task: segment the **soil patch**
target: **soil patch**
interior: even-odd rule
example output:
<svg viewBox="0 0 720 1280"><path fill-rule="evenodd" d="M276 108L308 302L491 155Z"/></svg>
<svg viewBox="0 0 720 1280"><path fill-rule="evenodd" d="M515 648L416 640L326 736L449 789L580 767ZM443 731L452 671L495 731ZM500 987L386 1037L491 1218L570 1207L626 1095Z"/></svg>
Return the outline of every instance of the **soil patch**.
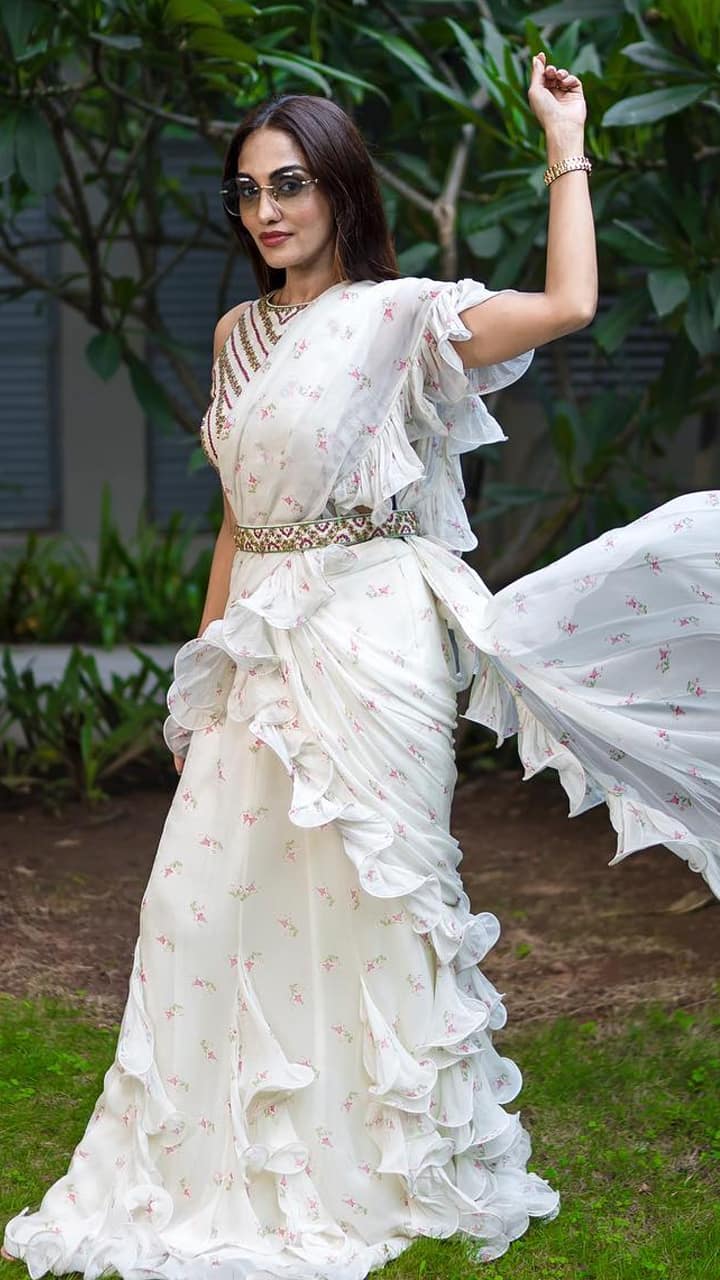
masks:
<svg viewBox="0 0 720 1280"><path fill-rule="evenodd" d="M483 971L505 996L511 1025L566 1015L603 1019L654 999L668 1006L700 1004L712 996L720 975L717 940L720 923L720 903L676 915L667 909L690 891L699 894L707 887L681 860L662 848L644 851L609 869L616 842L603 806L569 822L565 797L555 779L541 777L525 784L511 771L484 775L457 788L452 827L463 849L462 876L474 910L494 912L502 923L502 938L482 963ZM118 1022L125 1002L140 905L170 801L169 790L139 790L113 799L97 812L69 804L60 815L45 814L35 806L4 811L0 825L0 989L18 996L57 995L81 1004L103 1026Z"/></svg>

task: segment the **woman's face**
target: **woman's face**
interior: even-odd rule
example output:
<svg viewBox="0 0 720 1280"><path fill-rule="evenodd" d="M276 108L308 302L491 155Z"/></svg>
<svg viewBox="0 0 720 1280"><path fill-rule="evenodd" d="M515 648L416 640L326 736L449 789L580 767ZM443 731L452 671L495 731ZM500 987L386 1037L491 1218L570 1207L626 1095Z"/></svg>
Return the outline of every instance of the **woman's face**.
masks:
<svg viewBox="0 0 720 1280"><path fill-rule="evenodd" d="M283 203L276 204L267 190L261 191L259 202L249 209L242 208L242 221L268 266L279 269L330 267L334 259L335 227L330 202L317 183L302 188L301 193ZM260 187L281 183L284 176L292 175L302 178L313 178L302 150L291 136L278 129L264 127L257 130L246 139L238 155L237 176ZM262 239L275 233L285 233L285 237L274 242Z"/></svg>

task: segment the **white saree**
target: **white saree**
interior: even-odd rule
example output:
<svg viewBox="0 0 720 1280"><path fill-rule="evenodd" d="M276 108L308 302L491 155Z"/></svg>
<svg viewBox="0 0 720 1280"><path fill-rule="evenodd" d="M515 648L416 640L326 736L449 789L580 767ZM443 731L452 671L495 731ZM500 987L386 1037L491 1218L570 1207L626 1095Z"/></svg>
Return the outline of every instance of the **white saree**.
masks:
<svg viewBox="0 0 720 1280"><path fill-rule="evenodd" d="M470 337L460 313L493 295L479 283L406 280L333 286L273 334L256 304L235 328L213 369L213 395L202 438L240 525L284 524L368 508L379 524L395 505L417 512L420 534L299 552L235 553L226 613L178 651L169 699L166 744L186 757L147 886L118 1048L92 1116L63 1177L7 1224L4 1244L36 1275L79 1270L90 1280L112 1266L125 1279L361 1280L420 1236L472 1236L480 1261L498 1258L535 1218L550 1220L558 1213L559 1194L527 1166L532 1147L519 1113L505 1110L521 1091L521 1071L492 1044L507 1015L501 997L477 967L501 931L492 913L473 913L459 873L460 850L450 831L457 690L471 686L467 715L505 734L517 731L526 773L556 767L574 813L604 800L619 837L616 859L658 842L682 856L720 894L719 493L686 495L493 595L457 553L476 545L463 506L460 453L504 437L481 397L523 375L533 353L466 375L450 340Z"/></svg>

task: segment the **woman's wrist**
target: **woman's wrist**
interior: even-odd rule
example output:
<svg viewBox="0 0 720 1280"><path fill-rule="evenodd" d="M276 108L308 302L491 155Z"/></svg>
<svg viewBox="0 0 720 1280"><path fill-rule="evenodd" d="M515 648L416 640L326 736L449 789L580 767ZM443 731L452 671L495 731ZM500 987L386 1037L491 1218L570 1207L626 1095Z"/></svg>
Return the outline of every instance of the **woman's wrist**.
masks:
<svg viewBox="0 0 720 1280"><path fill-rule="evenodd" d="M575 125L571 126L558 124L546 129L546 141L548 165L552 165L570 156L580 156L584 154L584 129L580 126Z"/></svg>

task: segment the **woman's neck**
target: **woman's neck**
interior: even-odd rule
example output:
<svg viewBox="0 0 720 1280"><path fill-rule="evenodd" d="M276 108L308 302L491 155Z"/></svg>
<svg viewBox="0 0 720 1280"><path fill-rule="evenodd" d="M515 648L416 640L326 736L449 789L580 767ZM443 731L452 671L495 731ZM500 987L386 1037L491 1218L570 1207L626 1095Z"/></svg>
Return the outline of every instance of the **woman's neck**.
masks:
<svg viewBox="0 0 720 1280"><path fill-rule="evenodd" d="M311 301L329 288L342 281L335 272L322 271L304 272L297 269L287 268L285 283L273 292L273 302L277 304L300 305Z"/></svg>

